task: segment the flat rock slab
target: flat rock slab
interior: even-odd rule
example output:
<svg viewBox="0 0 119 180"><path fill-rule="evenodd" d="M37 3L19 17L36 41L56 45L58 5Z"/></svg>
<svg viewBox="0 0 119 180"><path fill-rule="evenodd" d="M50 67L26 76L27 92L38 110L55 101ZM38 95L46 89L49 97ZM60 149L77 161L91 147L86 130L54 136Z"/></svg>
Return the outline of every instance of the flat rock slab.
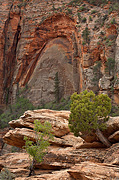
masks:
<svg viewBox="0 0 119 180"><path fill-rule="evenodd" d="M24 136L27 136L31 140L35 142L36 141L35 137L35 133L32 129L24 128L16 128L13 130L11 130L7 133L6 134L3 138L4 138L4 142L7 144L21 148L25 145ZM67 147L68 146L70 147L83 144L83 139L79 137L75 137L73 134L69 134L67 135L60 137L62 138L58 137L54 137L54 140L50 140L50 143L53 144L57 145L58 146L63 146Z"/></svg>
<svg viewBox="0 0 119 180"><path fill-rule="evenodd" d="M69 133L70 131L68 125L68 118L69 120L70 111L59 111L44 109L39 109L41 110L26 111L23 116L20 117L20 119L11 121L9 123L11 127L15 128L17 127L22 128L26 127L24 128L29 128L33 129L34 120L38 120L42 123L46 122L44 121L49 121L51 123L54 135L58 137L60 137L65 135Z"/></svg>
<svg viewBox="0 0 119 180"><path fill-rule="evenodd" d="M107 180L112 179L114 180L119 179L119 167L117 166L115 166L111 165L113 166L106 164L99 164L88 161L87 162L83 162L80 164L78 164L73 167L69 170L68 171L68 172L71 176L72 177L77 180L105 180L103 179Z"/></svg>

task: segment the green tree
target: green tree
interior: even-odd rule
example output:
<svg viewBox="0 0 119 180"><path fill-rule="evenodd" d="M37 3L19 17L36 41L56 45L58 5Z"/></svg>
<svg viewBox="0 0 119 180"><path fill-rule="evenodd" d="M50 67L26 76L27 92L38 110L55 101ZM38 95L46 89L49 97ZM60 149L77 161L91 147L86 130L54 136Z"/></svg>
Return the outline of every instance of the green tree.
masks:
<svg viewBox="0 0 119 180"><path fill-rule="evenodd" d="M114 72L115 64L115 60L112 58L108 58L106 64L106 66L105 71L109 73L109 75L113 74Z"/></svg>
<svg viewBox="0 0 119 180"><path fill-rule="evenodd" d="M28 137L25 136L24 138L25 142L25 149L29 155L31 161L30 164L30 170L29 175L30 177L33 173L34 175L34 166L35 162L42 162L43 160L43 158L47 152L47 149L50 144L49 141L51 139L53 139L52 128L51 124L48 122L47 121L43 124L41 124L39 120L35 120L34 123L35 138L36 142L31 141Z"/></svg>
<svg viewBox="0 0 119 180"><path fill-rule="evenodd" d="M90 32L87 26L83 32L82 31L82 36L85 42L89 44L90 42L90 37L89 39Z"/></svg>
<svg viewBox="0 0 119 180"><path fill-rule="evenodd" d="M55 79L54 82L55 80L54 90L55 98L56 102L59 102L60 98L60 94L59 96L60 92L59 83L58 71L55 75Z"/></svg>
<svg viewBox="0 0 119 180"><path fill-rule="evenodd" d="M71 112L69 120L69 126L72 132L74 132L75 137L76 136L79 136L80 132L85 133L95 132L98 137L102 143L109 147L110 145L109 141L104 137L101 131L102 129L103 131L106 127L105 123L108 119L108 116L106 116L110 113L111 109L111 99L105 94L101 94L96 96L92 91L88 92L87 89L79 94L75 93L71 96Z"/></svg>

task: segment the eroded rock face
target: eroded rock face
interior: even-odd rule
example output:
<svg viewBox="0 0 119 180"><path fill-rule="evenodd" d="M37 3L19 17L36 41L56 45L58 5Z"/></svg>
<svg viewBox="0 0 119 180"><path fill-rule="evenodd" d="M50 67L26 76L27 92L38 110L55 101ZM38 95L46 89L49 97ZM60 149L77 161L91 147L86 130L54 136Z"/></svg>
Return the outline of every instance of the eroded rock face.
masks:
<svg viewBox="0 0 119 180"><path fill-rule="evenodd" d="M84 2L75 6L69 4L70 0L66 0L64 4L61 0L53 2L51 1L34 1L22 2L16 1L14 2L6 0L1 0L1 14L0 19L1 23L0 36L0 51L1 55L0 66L0 104L3 105L9 102L14 103L19 88L24 88L26 84L28 88L24 92L28 99L32 101L35 105L39 105L42 101L46 102L54 100L53 92L54 94L54 78L57 71L59 73L60 87L60 98L70 96L75 91L79 92L85 89L92 90L97 93L105 91L109 95L111 88L114 88L114 100L118 105L119 101L119 83L118 79L119 73L119 65L118 61L119 57L118 52L119 37L118 35L119 17L117 12L113 10L113 13L107 14L110 4L100 7L91 6L91 5ZM106 61L110 58L115 59L115 64L116 68L110 70L110 72L105 72ZM80 11L81 19L78 16L77 7L82 8L84 5L86 10ZM82 34L84 33L86 26L89 31L89 35L86 39ZM103 78L105 76L110 76L114 76L111 80ZM95 72L95 67L99 61L102 66L98 66ZM82 17L86 17L86 22L82 22ZM116 23L111 23L114 17ZM69 16L72 12L73 17ZM96 13L92 14L93 10ZM90 15L92 20L89 19ZM101 16L98 16L100 12Z"/></svg>
<svg viewBox="0 0 119 180"><path fill-rule="evenodd" d="M68 170L68 171L71 176L72 177L76 179L92 180L96 179L95 180L101 179L100 180L106 179L107 180L111 178L114 179L118 179L119 177L119 168L117 167L116 167L109 165L103 164L105 165L100 164L96 164L92 162L86 161L88 162L83 162L80 164L75 165L71 170Z"/></svg>
<svg viewBox="0 0 119 180"><path fill-rule="evenodd" d="M44 121L48 121L51 123L54 135L55 135L55 140L51 143L61 146L71 146L79 148L86 147L105 147L101 144L95 142L100 142L100 141L95 133L89 133L91 134L85 133L81 134L82 138L78 137L74 137L74 135L70 133L70 130L68 126L68 121L70 113L70 111L57 111L45 109L39 109L41 110L26 111L23 116L20 117L20 119L9 122L10 126L16 129L14 130L10 130L4 137L4 141L8 144L15 146L20 147L24 146L24 136L28 136L30 138L34 141L35 141L33 128L34 126L34 120L38 120L42 123L46 122ZM110 117L108 121L106 123L107 128L103 133L105 137L109 138L110 142L114 143L118 142L118 132L116 132L119 128L119 117ZM83 141L90 143L94 143L92 144L82 145ZM115 139L114 136L115 132L116 134ZM113 139L111 138L113 135Z"/></svg>
<svg viewBox="0 0 119 180"><path fill-rule="evenodd" d="M18 120L14 120L10 122L10 126L14 128L17 127L25 127L33 129L33 124L35 119L40 120L41 123L45 123L43 122L48 121L51 123L55 136L56 136L60 137L69 133L70 131L68 125L68 120L70 113L70 111L57 111L45 109L41 109L43 110L36 110L30 111L26 111L22 117Z"/></svg>
<svg viewBox="0 0 119 180"><path fill-rule="evenodd" d="M8 132L4 137L4 141L9 144L15 146L22 148L24 145L24 136L28 137L33 141L35 141L35 134L33 130L33 123L36 118L42 123L45 121L49 121L52 125L54 132L55 137L53 141L50 141L51 145L48 148L48 152L44 157L43 162L39 163L35 163L34 168L35 166L35 176L27 177L29 173L29 163L30 161L27 154L22 150L24 152L16 153L11 153L0 156L0 170L4 171L4 167L7 167L10 171L16 175L17 180L25 179L29 180L36 179L49 179L53 180L60 179L64 179L70 180L77 179L85 179L89 180L100 179L102 180L111 178L114 179L119 178L119 169L117 165L119 164L119 155L118 148L119 150L118 144L113 144L110 148L106 148L99 142L88 143L84 143L83 139L79 137L74 137L74 135L69 132L68 124L68 120L70 112L68 111L57 111L42 109L39 110L27 111L21 116L19 120L14 120L9 123L15 129ZM109 132L107 129L108 135L111 133L113 134L116 129L118 129L118 117L114 118L111 117L107 123L108 124Z"/></svg>

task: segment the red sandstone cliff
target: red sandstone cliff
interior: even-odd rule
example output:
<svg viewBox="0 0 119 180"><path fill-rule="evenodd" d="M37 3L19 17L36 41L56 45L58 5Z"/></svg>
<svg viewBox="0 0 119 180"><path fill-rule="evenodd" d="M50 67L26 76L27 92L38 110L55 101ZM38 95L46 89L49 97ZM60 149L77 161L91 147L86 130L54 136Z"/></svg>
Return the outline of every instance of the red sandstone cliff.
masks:
<svg viewBox="0 0 119 180"><path fill-rule="evenodd" d="M41 99L45 102L51 101L55 98L53 94L54 88L54 78L57 71L59 73L60 87L60 96L65 97L70 95L75 91L79 92L87 88L92 90L97 93L103 92L108 94L118 105L119 101L119 58L119 38L118 34L119 22L119 18L118 11L109 12L112 5L111 3L101 6L93 6L84 1L81 2L74 5L68 0L63 3L61 0L57 1L30 1L11 1L1 0L0 13L1 13L0 20L1 25L0 32L0 51L1 55L0 64L0 104L3 105L9 102L15 101L17 90L24 87L27 84L26 96L36 105L40 105ZM115 61L115 68L105 71L105 67L109 57ZM86 29L87 27L90 35L83 35ZM102 63L99 67L97 62Z"/></svg>

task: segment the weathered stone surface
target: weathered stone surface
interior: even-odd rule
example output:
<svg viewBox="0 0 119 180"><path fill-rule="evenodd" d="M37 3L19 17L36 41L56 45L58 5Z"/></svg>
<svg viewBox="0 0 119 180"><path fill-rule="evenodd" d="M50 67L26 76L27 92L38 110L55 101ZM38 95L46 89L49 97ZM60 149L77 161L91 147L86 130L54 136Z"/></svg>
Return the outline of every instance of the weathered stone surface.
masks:
<svg viewBox="0 0 119 180"><path fill-rule="evenodd" d="M30 137L29 138L33 141L35 141L35 135L34 131L29 129L23 128L19 129L19 128L14 129L16 130L11 130L2 138L4 138L4 142L10 145L15 146L21 148L25 145L24 136Z"/></svg>
<svg viewBox="0 0 119 180"><path fill-rule="evenodd" d="M111 84L111 79L114 77L107 77L104 75L101 79L100 77L99 84L100 90L106 90L112 87L110 86Z"/></svg>
<svg viewBox="0 0 119 180"><path fill-rule="evenodd" d="M21 148L25 145L24 136L26 136L31 139L31 140L35 142L35 135L34 131L26 128L15 128L15 130L10 130L4 137L4 142L10 145L15 146ZM58 146L67 146L72 147L72 146L76 147L75 146L83 144L83 139L79 137L75 137L72 135L66 135L68 136L64 136L61 138L54 137L54 140L50 140L50 143L53 144L57 145Z"/></svg>
<svg viewBox="0 0 119 180"><path fill-rule="evenodd" d="M14 130L9 131L4 137L4 141L9 144L12 145L19 147L21 147L25 144L24 143L23 139L25 135L26 136L31 137L29 138L34 139L33 136L33 126L34 120L38 119L41 123L45 123L43 122L48 121L51 123L53 130L54 135L56 136L55 139L54 144L56 144L60 146L69 146L80 147L80 146L83 142L83 140L79 137L74 137L73 134L69 134L70 131L68 125L68 120L70 113L70 111L58 111L43 109L39 109L41 110L26 111L23 116L20 117L20 119L9 122L10 126L14 127L12 128L19 127ZM119 117L110 117L108 121L106 122L107 128L103 133L107 138L117 131L118 131L119 127ZM100 141L95 133L89 133L91 134L86 133L81 134L81 136L85 141L89 143L96 142L100 142ZM90 145L86 145L90 147L100 146L102 147L101 143L100 145L96 145L95 143ZM116 138L114 142L118 142L118 138L116 141ZM14 140L16 139L17 141Z"/></svg>
<svg viewBox="0 0 119 180"><path fill-rule="evenodd" d="M81 164L77 164L69 170L68 171L72 178L73 177L74 179L91 180L100 180L98 179L103 180L109 180L110 178L113 179L118 179L119 177L119 167L117 166L115 166L111 165L113 166L106 164L97 164L92 162L86 161L88 162L82 162Z"/></svg>
<svg viewBox="0 0 119 180"><path fill-rule="evenodd" d="M0 129L0 154L1 154L3 146L4 146L3 137L9 130L9 128L4 128L6 129Z"/></svg>
<svg viewBox="0 0 119 180"><path fill-rule="evenodd" d="M115 117L110 117L106 124L107 124L107 128L104 132L104 134L108 136L114 133L114 132L119 130L119 116Z"/></svg>
<svg viewBox="0 0 119 180"><path fill-rule="evenodd" d="M106 147L106 146L99 142L93 142L91 143L84 143L78 146L77 144L76 148L78 149L85 148L102 148Z"/></svg>
<svg viewBox="0 0 119 180"><path fill-rule="evenodd" d="M56 171L51 174L35 175L37 176L28 177L24 178L20 177L21 178L17 178L14 180L45 180L43 179L52 180L73 180L75 179L71 177L67 171L68 170L62 170L60 171Z"/></svg>
<svg viewBox="0 0 119 180"><path fill-rule="evenodd" d="M68 120L70 113L70 111L56 111L45 109L41 109L43 110L36 110L30 111L26 111L23 116L21 116L19 120L14 120L9 123L11 127L15 128L16 127L22 127L33 128L33 126L34 120L38 119L39 121L40 119L41 123L45 123L43 122L48 121L51 123L54 134L59 137L67 134L70 132L68 125Z"/></svg>
<svg viewBox="0 0 119 180"><path fill-rule="evenodd" d="M96 92L103 91L102 89L106 89L110 94L109 81L104 80L104 85L98 86L100 77L96 81L92 83L94 73L90 71L95 66L95 62L100 61L102 66L99 69L101 76L106 75L105 68L106 62L109 57L115 59L115 75L118 80L109 80L112 87L114 83L114 100L118 105L119 101L119 85L118 78L119 74L118 51L119 38L118 35L119 17L116 11L107 15L107 11L111 5L107 4L106 6L95 7L83 1L82 4L78 5L81 17L86 17L86 23L82 22L78 17L77 6L69 5L70 0L66 0L64 4L63 4L62 0L56 1L37 1L37 0L25 2L6 0L0 0L0 22L1 26L0 31L0 53L1 57L0 64L0 101L1 105L5 104L5 98L8 92L9 96L8 100L11 102L15 102L18 86L21 88L26 85L30 88L25 90L24 94L35 104L37 105L44 100L45 102L53 100L53 82L55 73L58 72L60 81L60 94L62 98L72 94L75 91L79 92L85 89L91 89ZM82 35L87 26L90 32L86 40ZM115 18L115 24L111 24L113 18ZM84 5L86 10L80 10ZM90 15L92 17L92 21L88 20ZM93 10L97 12L92 15ZM101 17L97 16L101 12ZM89 69L89 74L85 72ZM73 13L73 17L69 16ZM69 10L68 12L67 6Z"/></svg>
<svg viewBox="0 0 119 180"><path fill-rule="evenodd" d="M117 144L113 144L108 150L105 155L104 162L105 163L119 165L119 143L115 143Z"/></svg>
<svg viewBox="0 0 119 180"><path fill-rule="evenodd" d="M91 149L75 150L74 148L70 147L64 148L60 147L50 146L48 150L48 152L44 158L44 160L41 164L37 163L35 165L35 171L37 175L41 174L52 173L57 170L67 169L83 161L88 160L95 162L101 162L104 160L104 156L106 151L105 149ZM2 156L0 156L1 168L6 167L18 177L25 177L28 175L29 165L30 162L28 154L21 152L23 153L18 152L20 153L9 153ZM22 175L20 174L22 170Z"/></svg>
<svg viewBox="0 0 119 180"><path fill-rule="evenodd" d="M110 136L108 137L110 138L108 138L110 142L115 143L115 142L119 142L119 131L116 131L115 133Z"/></svg>

